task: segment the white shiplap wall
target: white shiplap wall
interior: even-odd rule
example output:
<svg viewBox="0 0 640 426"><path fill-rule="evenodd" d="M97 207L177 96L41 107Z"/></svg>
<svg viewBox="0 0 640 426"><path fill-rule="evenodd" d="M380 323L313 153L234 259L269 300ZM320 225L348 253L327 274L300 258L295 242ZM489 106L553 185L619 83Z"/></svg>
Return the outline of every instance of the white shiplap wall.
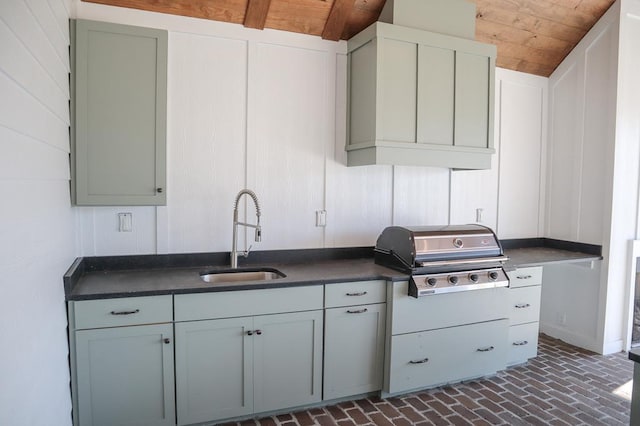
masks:
<svg viewBox="0 0 640 426"><path fill-rule="evenodd" d="M69 119L68 52L69 38L68 21L72 5L71 0L2 0L0 4L0 200L0 320L0 339L2 346L0 353L0 425L60 425L71 424L65 309L62 275L73 260L74 231L69 196Z"/></svg>

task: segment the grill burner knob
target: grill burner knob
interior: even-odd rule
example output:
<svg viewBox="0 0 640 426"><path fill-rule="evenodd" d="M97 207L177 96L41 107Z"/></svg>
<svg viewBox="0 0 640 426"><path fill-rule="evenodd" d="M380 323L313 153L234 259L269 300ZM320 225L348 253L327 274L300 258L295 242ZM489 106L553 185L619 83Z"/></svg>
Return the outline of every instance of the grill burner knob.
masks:
<svg viewBox="0 0 640 426"><path fill-rule="evenodd" d="M430 286L435 286L437 282L437 279L432 277L426 280L426 283Z"/></svg>
<svg viewBox="0 0 640 426"><path fill-rule="evenodd" d="M497 280L499 275L498 276L498 272L494 271L490 271L492 272L489 272L489 278L493 281Z"/></svg>
<svg viewBox="0 0 640 426"><path fill-rule="evenodd" d="M450 284L455 285L458 283L458 277L456 276L450 276L449 275L448 280L450 283Z"/></svg>
<svg viewBox="0 0 640 426"><path fill-rule="evenodd" d="M470 281L474 282L474 283L478 282L479 278L478 274L472 273L474 274L470 274L469 277Z"/></svg>

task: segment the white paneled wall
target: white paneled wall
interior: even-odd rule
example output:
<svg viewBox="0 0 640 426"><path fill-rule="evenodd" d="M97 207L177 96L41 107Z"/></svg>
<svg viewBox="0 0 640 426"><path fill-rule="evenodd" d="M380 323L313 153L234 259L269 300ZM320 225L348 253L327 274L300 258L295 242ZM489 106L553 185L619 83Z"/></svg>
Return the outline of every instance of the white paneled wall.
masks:
<svg viewBox="0 0 640 426"><path fill-rule="evenodd" d="M497 233L501 239L541 237L543 233L545 176L544 171L547 134L548 96L548 80L549 79L499 68L496 72L496 118L496 135L500 155L498 217Z"/></svg>
<svg viewBox="0 0 640 426"><path fill-rule="evenodd" d="M607 221L604 206L610 204L611 172L615 118L615 107L617 48L617 19L615 14L607 14L588 34L549 78L550 122L548 162L546 237L601 245L604 241L604 230Z"/></svg>
<svg viewBox="0 0 640 426"><path fill-rule="evenodd" d="M335 54L326 51L264 43L251 43L250 50L248 109L249 124L247 137L248 157L246 170L248 186L254 189L259 196L263 210L263 242L260 249L317 248L324 246L324 233L322 228L315 226L315 211L324 209L325 152L332 136L333 110L328 108L329 94L334 92ZM254 219L253 205L246 210L250 222Z"/></svg>
<svg viewBox="0 0 640 426"><path fill-rule="evenodd" d="M372 246L382 229L390 225L439 225L477 222L477 209L481 209L481 222L495 229L499 224L497 197L499 156L495 155L491 171L453 171L442 168L371 166L346 168L345 138L346 130L346 43L332 43L315 37L275 31L254 31L241 26L77 2L78 17L82 18L169 29L168 146L168 203L165 208L78 208L80 255L98 255L179 252L225 251L230 250L233 200L236 193L245 186L255 190L261 200L263 233L262 243L253 243L251 233L247 241L256 250L358 246ZM134 230L126 236L116 234L117 212L134 212ZM520 122L541 123L540 109L532 119L526 115L532 110L525 108L512 112ZM524 187L527 200L540 198L540 185ZM315 221L317 210L326 210L327 227L317 227ZM241 211L251 223L254 219L253 206L242 202ZM511 73L508 81L527 81L523 74ZM519 220L508 216L519 210L507 209L503 215L514 224ZM531 138L535 150L540 151L541 139ZM512 224L509 237L520 236Z"/></svg>
<svg viewBox="0 0 640 426"><path fill-rule="evenodd" d="M71 425L66 317L62 276L73 260L74 231L69 195L69 154L68 19L72 2L61 0L7 0L0 3L0 196L2 203L0 210L0 334L3 348L0 352L0 425Z"/></svg>
<svg viewBox="0 0 640 426"><path fill-rule="evenodd" d="M168 252L221 251L230 248L233 199L239 189L246 186L245 167L246 150L247 64L247 42L243 40L171 32L169 42L170 48L168 82L168 175L167 228L159 228L159 233L168 232Z"/></svg>

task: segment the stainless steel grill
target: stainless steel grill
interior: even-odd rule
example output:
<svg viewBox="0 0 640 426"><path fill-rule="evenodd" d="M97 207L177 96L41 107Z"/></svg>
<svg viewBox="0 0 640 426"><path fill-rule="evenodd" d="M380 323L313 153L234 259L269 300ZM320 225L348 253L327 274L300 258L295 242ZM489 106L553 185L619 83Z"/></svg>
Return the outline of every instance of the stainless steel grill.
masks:
<svg viewBox="0 0 640 426"><path fill-rule="evenodd" d="M490 228L479 225L404 227L394 226L386 228L378 238L375 249L375 262L409 274L409 295L417 297L435 294L509 286L509 280L502 266L508 258L504 255L498 239Z"/></svg>

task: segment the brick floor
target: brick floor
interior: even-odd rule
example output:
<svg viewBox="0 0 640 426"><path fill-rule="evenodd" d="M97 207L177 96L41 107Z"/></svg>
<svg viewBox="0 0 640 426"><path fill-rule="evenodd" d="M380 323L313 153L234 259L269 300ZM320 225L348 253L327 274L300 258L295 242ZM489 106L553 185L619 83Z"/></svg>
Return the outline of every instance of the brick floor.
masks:
<svg viewBox="0 0 640 426"><path fill-rule="evenodd" d="M476 380L387 399L373 397L326 407L238 423L228 423L224 425L281 425L300 426L323 425L490 425L589 425L628 425L630 402L612 392L632 379L633 362L628 359L625 352L604 357L551 338L541 334L538 356L526 365L510 368L488 379Z"/></svg>

